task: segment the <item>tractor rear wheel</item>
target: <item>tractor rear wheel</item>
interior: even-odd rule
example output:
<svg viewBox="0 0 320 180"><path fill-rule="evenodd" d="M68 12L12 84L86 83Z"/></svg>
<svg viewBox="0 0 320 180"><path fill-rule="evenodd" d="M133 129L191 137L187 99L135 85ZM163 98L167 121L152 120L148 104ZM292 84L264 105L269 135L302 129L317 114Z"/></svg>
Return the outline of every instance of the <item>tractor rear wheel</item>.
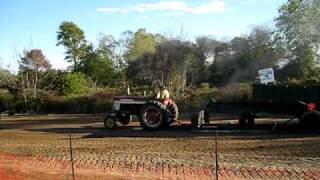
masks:
<svg viewBox="0 0 320 180"><path fill-rule="evenodd" d="M311 111L304 113L300 119L299 122L303 129L308 130L320 130L320 115L318 113Z"/></svg>
<svg viewBox="0 0 320 180"><path fill-rule="evenodd" d="M172 102L171 104L167 106L168 111L169 110L170 113L169 122L167 123L171 124L177 120L179 115L178 105L177 107L176 103Z"/></svg>
<svg viewBox="0 0 320 180"><path fill-rule="evenodd" d="M148 101L142 108L140 114L140 122L143 129L148 130L157 130L162 128L165 126L167 119L167 115L165 106L161 103L157 101Z"/></svg>

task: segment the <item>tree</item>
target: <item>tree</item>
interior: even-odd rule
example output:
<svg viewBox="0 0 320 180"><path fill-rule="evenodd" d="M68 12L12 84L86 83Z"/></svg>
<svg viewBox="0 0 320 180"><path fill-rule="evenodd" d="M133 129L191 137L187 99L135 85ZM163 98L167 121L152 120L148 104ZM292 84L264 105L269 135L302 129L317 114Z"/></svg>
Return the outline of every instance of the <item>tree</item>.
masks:
<svg viewBox="0 0 320 180"><path fill-rule="evenodd" d="M129 31L126 31L122 32L117 44L118 45L117 52L118 55L117 58L118 63L115 63L119 65L118 67L117 65L117 70L123 69L124 71L127 67L127 59L126 54L128 54L129 49L129 45L131 42L133 38L133 32L128 30Z"/></svg>
<svg viewBox="0 0 320 180"><path fill-rule="evenodd" d="M319 62L319 56L317 53L319 52L320 36L320 22L319 18L320 14L320 0L291 0L282 5L279 11L279 15L276 19L276 23L278 39L282 39L284 41L282 43L286 45L288 53L287 57L288 63L283 70L288 76L292 78L305 79L312 78L315 73L314 72L318 70Z"/></svg>
<svg viewBox="0 0 320 180"><path fill-rule="evenodd" d="M51 65L43 53L42 50L38 49L31 49L33 50L25 51L23 56L20 56L19 65L19 73L21 81L21 85L23 89L23 90L26 94L25 90L32 89L33 91L33 96L36 100L37 96L37 93L39 88L39 84L43 79L44 76L39 76L40 71L41 72L46 71L51 68Z"/></svg>
<svg viewBox="0 0 320 180"><path fill-rule="evenodd" d="M210 78L209 71L209 67L216 59L216 49L221 46L224 43L222 42L209 37L203 36L196 38L196 46L194 49L194 53L196 57L197 60L193 65L194 72L195 82L196 85L200 85L203 82L208 82Z"/></svg>
<svg viewBox="0 0 320 180"><path fill-rule="evenodd" d="M25 106L28 110L32 110L36 107L36 103L32 105L32 102L35 102L38 98L39 87L41 83L44 79L46 75L46 71L51 68L51 65L43 53L42 50L38 49L32 49L30 50L25 50L22 55L19 55L18 64L19 62L19 71L17 76L19 80L19 86L18 84L19 91L22 95L24 100Z"/></svg>
<svg viewBox="0 0 320 180"><path fill-rule="evenodd" d="M84 61L83 60L80 69L80 71L84 73L88 77L90 77L91 85L94 88L100 85L105 85L110 86L114 84L114 80L115 74L113 63L109 56L109 51L106 49L100 49L103 47L99 46L99 48L95 50L94 51L92 45L88 48L90 49Z"/></svg>
<svg viewBox="0 0 320 180"><path fill-rule="evenodd" d="M215 85L226 85L227 83L238 82L250 82L254 81L256 76L259 69L262 69L272 67L276 68L278 63L284 56L284 52L282 48L277 47L271 31L262 27L255 27L250 33L249 35L238 37L233 38L230 42L226 42L217 47L215 53L215 59L213 63L210 67L211 75L211 82Z"/></svg>
<svg viewBox="0 0 320 180"><path fill-rule="evenodd" d="M127 51L124 55L127 62L135 60L139 58L144 54L147 53L151 53L152 55L155 51L156 45L156 40L154 35L150 33L147 33L145 29L139 29L138 31L134 33L128 44Z"/></svg>
<svg viewBox="0 0 320 180"><path fill-rule="evenodd" d="M137 32L133 33L129 31L126 32L122 35L124 36L122 41L123 45L126 45L125 50L126 50L123 56L127 66L126 72L127 80L127 84L130 80L130 82L135 85L143 85L143 82L150 82L151 77L153 73L150 72L150 64L154 60L152 60L155 52L156 44L156 39L154 35L150 33L147 33L145 29L139 29Z"/></svg>
<svg viewBox="0 0 320 180"><path fill-rule="evenodd" d="M8 70L0 68L0 88L9 88L13 86L16 86L16 76L11 73Z"/></svg>
<svg viewBox="0 0 320 180"><path fill-rule="evenodd" d="M119 45L119 42L111 35L106 35L101 33L99 34L98 43L98 47L97 47L99 54L103 56L103 57L107 57L111 59L116 59L117 54L116 49Z"/></svg>
<svg viewBox="0 0 320 180"><path fill-rule="evenodd" d="M65 60L66 60L73 63L73 70L77 70L78 67L82 58L85 57L87 50L87 46L84 33L82 29L80 29L77 25L72 22L62 22L60 26L59 27L57 34L57 39L58 41L57 46L62 45L66 48L66 55Z"/></svg>
<svg viewBox="0 0 320 180"><path fill-rule="evenodd" d="M42 76L44 80L40 81L39 88L43 90L54 91L59 91L61 86L61 79L63 72L61 70L53 69L48 69L48 70L44 72L40 72L40 76Z"/></svg>
<svg viewBox="0 0 320 180"><path fill-rule="evenodd" d="M196 39L196 43L200 60L202 62L208 63L212 63L214 61L216 54L216 48L217 48L223 44L223 42L210 38L205 36L201 36Z"/></svg>
<svg viewBox="0 0 320 180"><path fill-rule="evenodd" d="M0 68L0 113L8 109L13 112L14 108L13 109L15 102L17 102L17 99L16 99L18 92L16 81L16 77L7 70ZM7 89L9 92L9 94L1 91L3 89Z"/></svg>
<svg viewBox="0 0 320 180"><path fill-rule="evenodd" d="M175 96L181 96L186 90L186 89L194 84L199 83L200 85L201 74L204 71L200 69L206 64L203 60L201 64L201 60L195 55L197 50L196 45L188 41L183 41L178 39L166 40L162 36L150 34L149 37L152 42L149 42L149 50L138 48L139 44L144 43L138 41L144 38L138 38L140 33L146 33L143 31L138 31L130 42L129 44L129 48L126 55L130 55L132 59L128 61L127 76L132 84L140 86L145 85L152 87L156 83L162 83L168 86L169 90L172 91ZM130 47L134 47L131 50Z"/></svg>
<svg viewBox="0 0 320 180"><path fill-rule="evenodd" d="M64 73L63 77L63 81L61 89L63 95L75 95L82 94L86 92L87 92L87 81L85 75L79 72L75 72L71 73L67 72L68 73Z"/></svg>
<svg viewBox="0 0 320 180"><path fill-rule="evenodd" d="M158 77L157 74L157 70L154 68L153 67L155 55L150 53L145 53L135 60L133 61L129 61L128 64L127 72L126 73L128 78L133 85L142 86L147 85L151 86L152 84L152 82L155 78L155 76Z"/></svg>
<svg viewBox="0 0 320 180"><path fill-rule="evenodd" d="M109 81L108 85L117 86L121 86L125 84L126 78L126 73L127 63L124 58L124 54L128 51L129 44L132 39L133 35L132 31L128 31L121 33L120 39L116 40L112 35L108 35L100 33L98 39L98 45L95 51L99 56L101 58L106 59L105 65L107 64L112 65L113 70L113 74L110 74L105 78L113 76L113 79Z"/></svg>
<svg viewBox="0 0 320 180"><path fill-rule="evenodd" d="M158 45L152 68L154 76L154 79L164 80L165 84L169 85L169 89L177 96L181 96L187 89L188 79L191 80L188 75L194 75L190 72L192 72L193 62L194 64L197 60L194 54L194 47L192 43L188 41L184 41L176 39L177 40L168 40L164 41ZM192 81L189 81L189 85L192 84Z"/></svg>

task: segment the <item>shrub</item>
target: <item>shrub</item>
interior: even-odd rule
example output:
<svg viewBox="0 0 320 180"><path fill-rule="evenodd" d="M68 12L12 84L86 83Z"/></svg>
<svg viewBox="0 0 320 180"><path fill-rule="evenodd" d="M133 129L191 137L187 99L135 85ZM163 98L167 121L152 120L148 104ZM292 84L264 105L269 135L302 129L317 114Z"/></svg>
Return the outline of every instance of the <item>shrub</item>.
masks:
<svg viewBox="0 0 320 180"><path fill-rule="evenodd" d="M67 96L59 96L53 92L47 91L42 91L37 102L39 108L37 108L37 112L54 113L104 113L111 109L113 105L112 97L120 93L116 90L110 89L99 89L91 95Z"/></svg>
<svg viewBox="0 0 320 180"><path fill-rule="evenodd" d="M236 83L228 85L224 87L219 88L211 87L206 83L202 83L200 87L201 88L192 89L187 92L186 91L186 96L176 99L176 103L178 104L180 112L181 111L197 111L203 109L212 97L218 101L223 102L246 102L251 101L252 97L252 85L249 83Z"/></svg>
<svg viewBox="0 0 320 180"><path fill-rule="evenodd" d="M235 83L219 88L218 91L216 98L216 100L223 102L247 102L252 100L252 85L249 83Z"/></svg>
<svg viewBox="0 0 320 180"><path fill-rule="evenodd" d="M215 97L217 93L217 88L211 88L209 84L207 83L202 83L199 88L190 89L187 93L186 91L186 95L183 97L178 98L175 100L178 105L180 111L197 111L204 108L207 103L208 103L209 99Z"/></svg>
<svg viewBox="0 0 320 180"><path fill-rule="evenodd" d="M16 102L14 96L7 91L2 90L1 92L0 90L0 112L7 111L14 111Z"/></svg>
<svg viewBox="0 0 320 180"><path fill-rule="evenodd" d="M53 91L39 91L37 99L28 99L27 109L26 105L21 97L16 97L10 94L9 92L0 90L0 111L6 111L12 115L17 112L21 113L21 112L25 113L27 110L32 110L32 113L104 113L112 109L113 103L113 97L117 95L122 93L120 90L108 88L98 89L93 93L84 95L63 96L59 96L57 92Z"/></svg>
<svg viewBox="0 0 320 180"><path fill-rule="evenodd" d="M73 73L65 73L63 77L63 83L61 89L63 95L76 95L83 94L87 92L88 92L88 83L85 75L79 72L75 72Z"/></svg>

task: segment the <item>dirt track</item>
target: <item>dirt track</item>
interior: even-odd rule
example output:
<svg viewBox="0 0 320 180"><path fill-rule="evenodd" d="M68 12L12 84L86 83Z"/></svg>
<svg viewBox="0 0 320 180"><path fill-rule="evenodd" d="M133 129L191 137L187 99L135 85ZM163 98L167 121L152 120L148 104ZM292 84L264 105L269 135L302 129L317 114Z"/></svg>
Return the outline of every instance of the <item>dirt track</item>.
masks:
<svg viewBox="0 0 320 180"><path fill-rule="evenodd" d="M84 116L56 116L49 116L2 118L0 124L3 129L0 132L0 176L9 179L63 179L70 178L69 151L69 133L73 133L73 146L75 162L75 170L77 179L156 179L211 179L215 174L214 152L215 146L214 133L189 132L184 126L177 126L167 130L154 132L143 131L134 123L127 127L122 127L114 131L105 130L100 117ZM219 132L218 144L219 174L220 179L320 179L320 133L308 133L299 131L295 126L283 128L276 132L272 132L270 126L260 126L259 131L241 131L225 128L218 128L218 130L227 129Z"/></svg>

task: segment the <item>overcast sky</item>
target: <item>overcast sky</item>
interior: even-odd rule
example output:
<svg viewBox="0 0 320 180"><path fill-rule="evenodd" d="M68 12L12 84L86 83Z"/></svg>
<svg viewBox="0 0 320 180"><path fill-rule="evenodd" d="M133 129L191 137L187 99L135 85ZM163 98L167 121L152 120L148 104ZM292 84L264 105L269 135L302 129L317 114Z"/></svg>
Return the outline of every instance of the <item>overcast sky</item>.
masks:
<svg viewBox="0 0 320 180"><path fill-rule="evenodd" d="M235 36L247 33L253 25L264 25L272 27L273 23L273 19L277 16L278 8L287 0L170 0L71 0L0 0L0 66L6 68L9 66L11 71L17 71L17 63L14 57L16 52L20 52L24 49L37 48L42 49L54 68L65 69L68 65L64 60L64 48L56 46L56 35L57 29L62 21L72 21L78 25L84 30L87 39L96 45L98 33L112 34L117 38L122 31L130 30L134 31L140 28L146 28L148 32L163 34L169 32L177 35L182 29L189 39L192 40L196 37L202 35L209 35L218 39L229 39Z"/></svg>

